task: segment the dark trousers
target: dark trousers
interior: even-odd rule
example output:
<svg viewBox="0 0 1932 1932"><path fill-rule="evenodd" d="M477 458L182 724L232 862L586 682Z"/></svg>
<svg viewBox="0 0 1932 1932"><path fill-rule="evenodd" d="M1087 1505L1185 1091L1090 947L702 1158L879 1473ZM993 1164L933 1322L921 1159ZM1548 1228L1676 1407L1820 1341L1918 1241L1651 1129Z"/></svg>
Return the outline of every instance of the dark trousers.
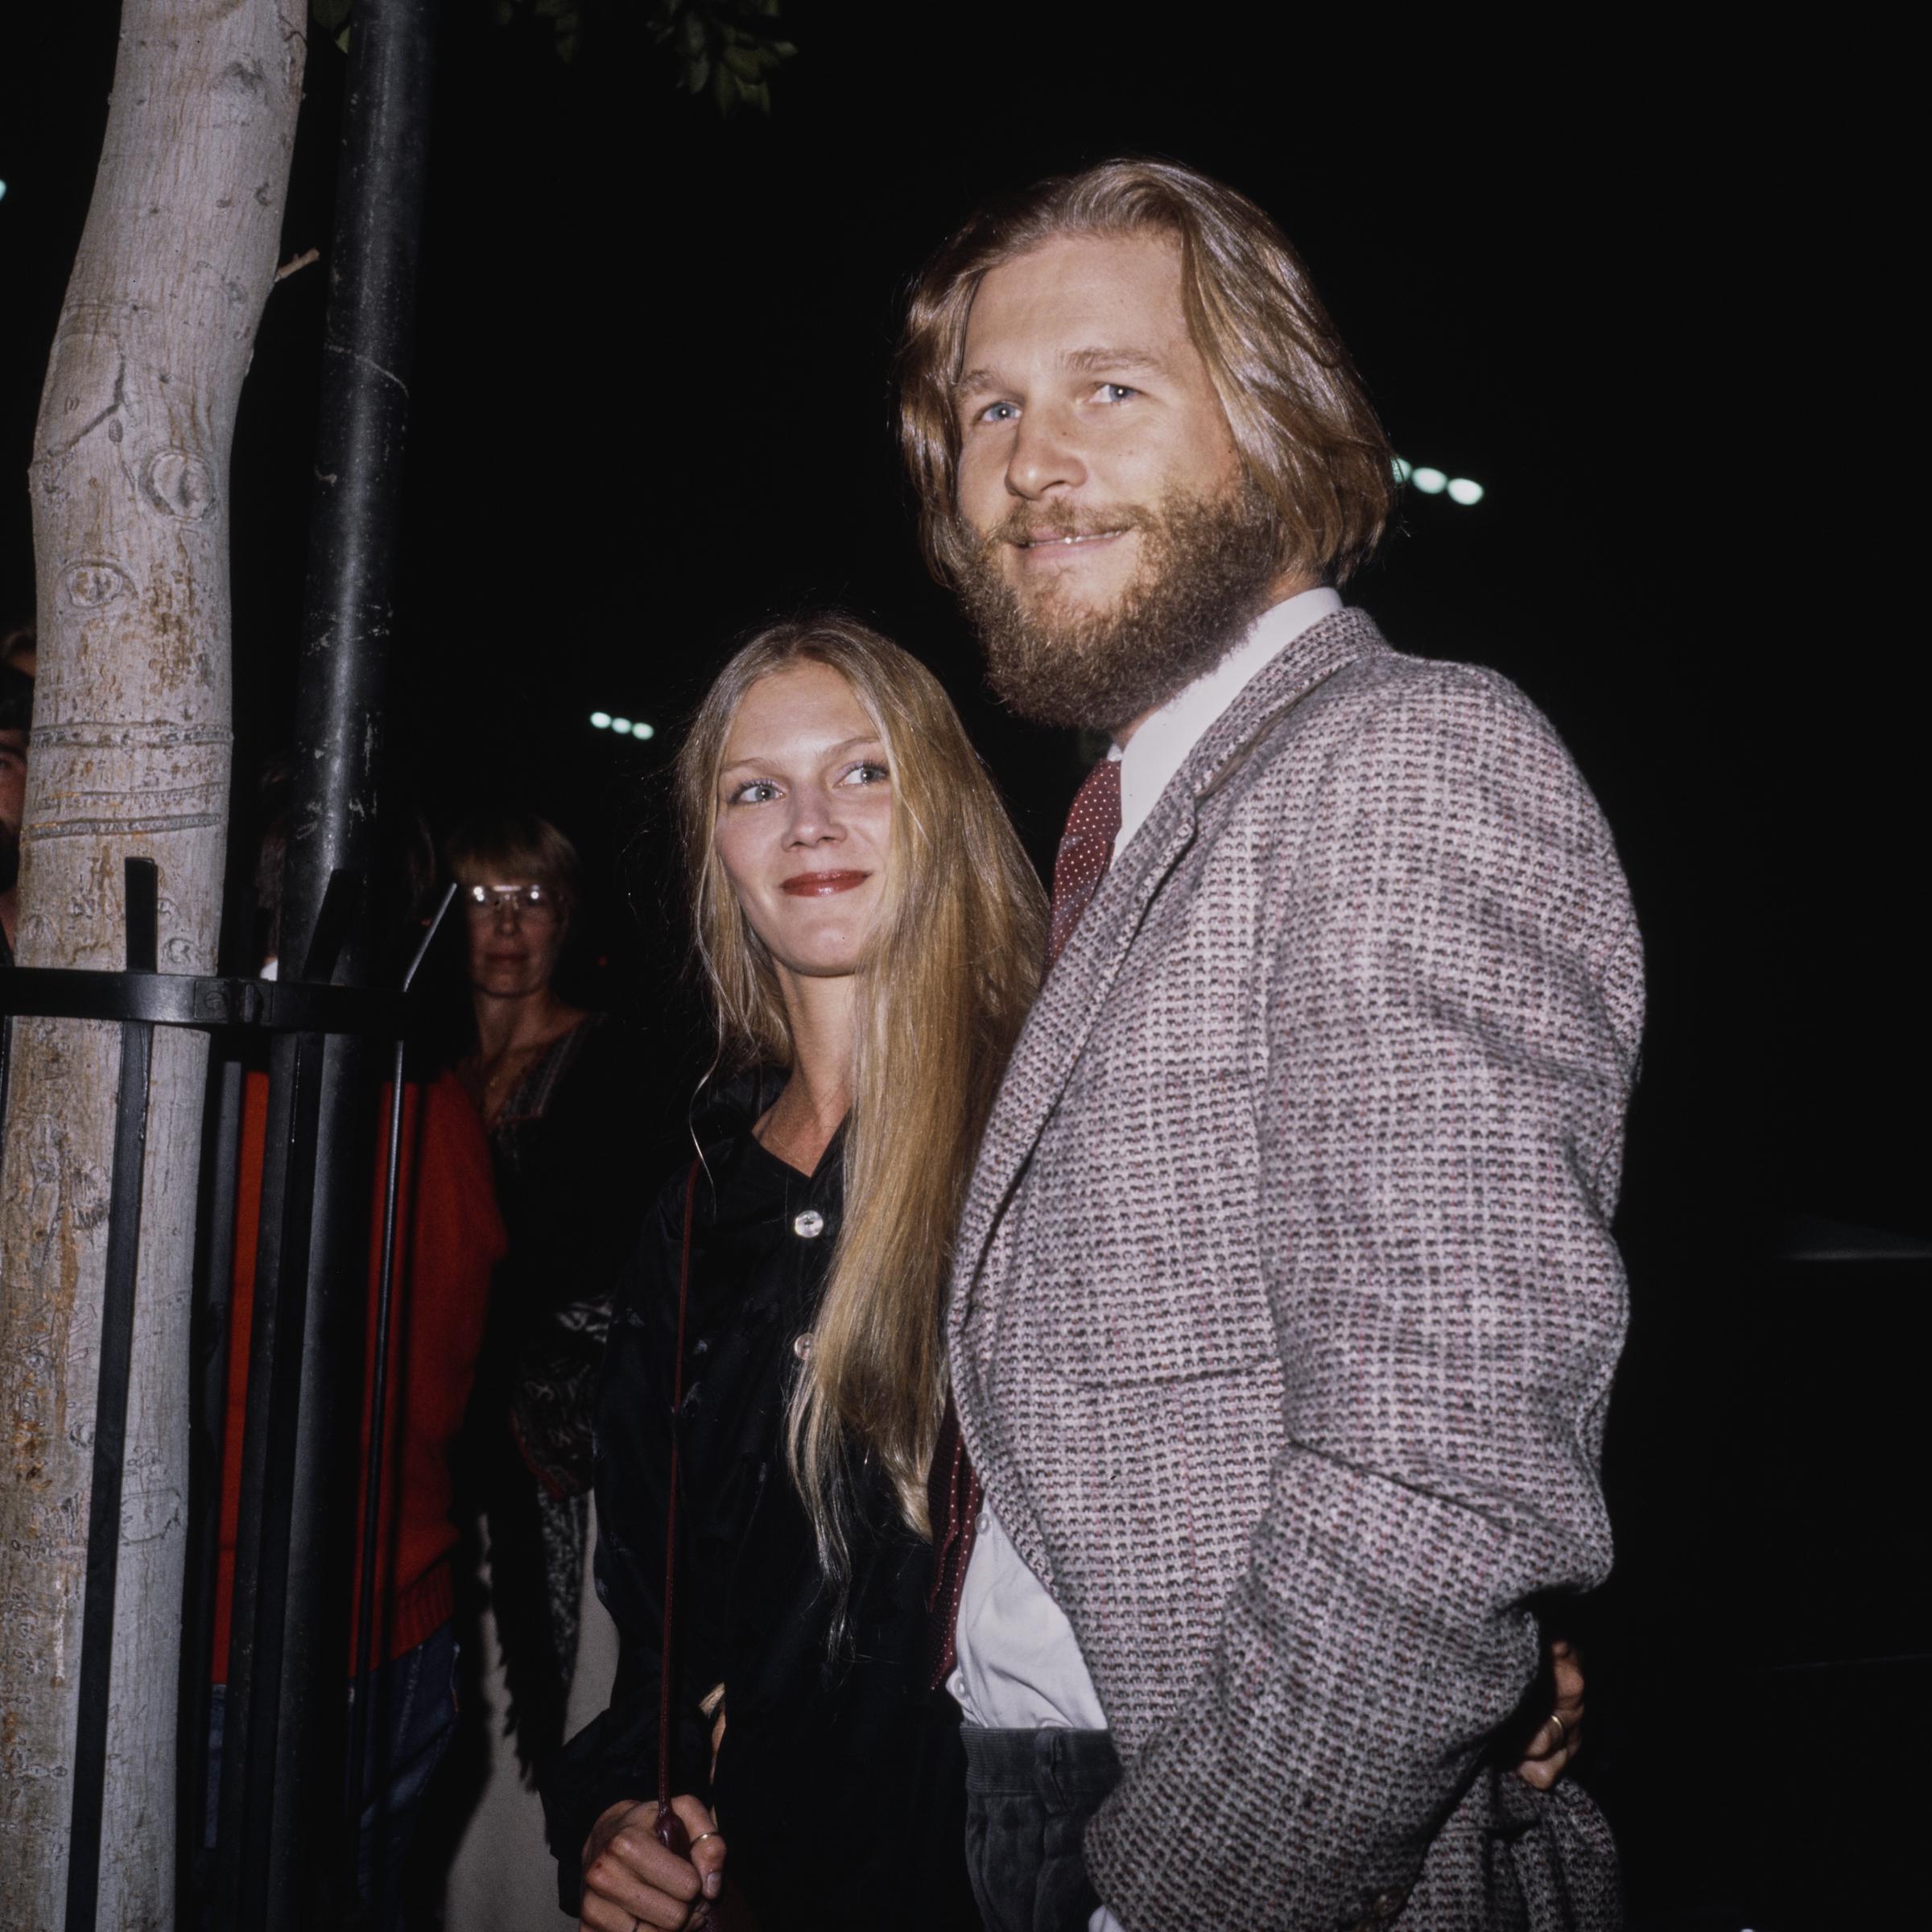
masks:
<svg viewBox="0 0 1932 1932"><path fill-rule="evenodd" d="M444 1624L423 1643L378 1667L371 1674L362 1786L365 1795L356 1846L357 1884L368 1925L382 1932L403 1932L402 1884L406 1857L425 1795L456 1730L456 1675L458 1652L453 1624ZM205 1851L214 1851L226 1702L225 1685L213 1686Z"/></svg>
<svg viewBox="0 0 1932 1932"><path fill-rule="evenodd" d="M1081 1841L1085 1824L1120 1779L1121 1766L1108 1732L1063 1729L1001 1730L966 1725L961 1728L967 1759L967 1860L973 1889L988 1932L1085 1932L1090 1916L1101 1902L1087 1874Z"/></svg>

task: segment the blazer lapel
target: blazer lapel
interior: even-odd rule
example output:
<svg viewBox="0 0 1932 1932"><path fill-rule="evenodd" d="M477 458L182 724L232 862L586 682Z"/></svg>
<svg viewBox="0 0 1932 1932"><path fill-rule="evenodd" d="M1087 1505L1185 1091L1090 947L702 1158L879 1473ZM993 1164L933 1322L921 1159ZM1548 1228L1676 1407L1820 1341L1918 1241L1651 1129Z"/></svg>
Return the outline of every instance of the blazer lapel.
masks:
<svg viewBox="0 0 1932 1932"><path fill-rule="evenodd" d="M1148 903L1193 838L1192 796L1177 799L1170 789L1129 847L1110 867L1043 986L1016 1046L981 1144L956 1246L952 1317L956 1324L963 1316L986 1247L1004 1207L1062 1092Z"/></svg>
<svg viewBox="0 0 1932 1932"><path fill-rule="evenodd" d="M1286 712L1335 672L1371 650L1385 648L1373 621L1360 611L1344 609L1302 634L1250 682L1204 735L1129 844L1111 865L1043 986L1016 1046L983 1140L956 1245L949 1331L963 1324L988 1244L1065 1087L1153 899L1195 837L1199 805L1227 782Z"/></svg>

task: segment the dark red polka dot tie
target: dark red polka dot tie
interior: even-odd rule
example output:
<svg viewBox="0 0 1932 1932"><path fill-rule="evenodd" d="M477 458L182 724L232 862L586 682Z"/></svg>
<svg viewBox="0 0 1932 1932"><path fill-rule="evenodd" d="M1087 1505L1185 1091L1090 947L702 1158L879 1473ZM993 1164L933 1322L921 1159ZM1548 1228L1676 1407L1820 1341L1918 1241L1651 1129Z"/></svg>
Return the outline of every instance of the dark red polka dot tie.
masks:
<svg viewBox="0 0 1932 1932"><path fill-rule="evenodd" d="M936 1689L956 1667L958 1608L982 1501L981 1488L967 1455L951 1390L929 1477L928 1499L935 1567L929 1594L931 1682ZM1052 892L1047 965L1055 962L1108 868L1121 824L1121 761L1108 758L1095 765L1076 795L1057 855Z"/></svg>
<svg viewBox="0 0 1932 1932"><path fill-rule="evenodd" d="M1056 857L1052 890L1048 966L1055 962L1107 869L1121 824L1121 761L1108 757L1094 766L1076 795Z"/></svg>

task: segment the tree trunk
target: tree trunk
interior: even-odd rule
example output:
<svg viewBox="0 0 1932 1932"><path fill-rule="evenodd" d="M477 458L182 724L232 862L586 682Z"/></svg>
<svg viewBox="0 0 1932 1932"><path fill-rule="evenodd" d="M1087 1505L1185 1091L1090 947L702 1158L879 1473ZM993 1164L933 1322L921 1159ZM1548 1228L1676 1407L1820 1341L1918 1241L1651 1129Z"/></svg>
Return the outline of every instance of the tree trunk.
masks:
<svg viewBox="0 0 1932 1932"><path fill-rule="evenodd" d="M125 0L114 93L94 195L52 350L31 475L38 581L39 670L25 814L18 954L21 964L114 969L123 964L123 857L150 855L159 866L161 970L212 972L219 922L230 766L229 459L238 395L273 275L306 50L304 0ZM0 1514L0 1928L52 1928L63 1920L118 1042L109 1025L17 1021L0 1200L0 1400L6 1421ZM97 1924L129 1931L171 1923L174 1901L175 1707L188 1473L188 1315L204 1042L163 1028L155 1043L120 1549Z"/></svg>

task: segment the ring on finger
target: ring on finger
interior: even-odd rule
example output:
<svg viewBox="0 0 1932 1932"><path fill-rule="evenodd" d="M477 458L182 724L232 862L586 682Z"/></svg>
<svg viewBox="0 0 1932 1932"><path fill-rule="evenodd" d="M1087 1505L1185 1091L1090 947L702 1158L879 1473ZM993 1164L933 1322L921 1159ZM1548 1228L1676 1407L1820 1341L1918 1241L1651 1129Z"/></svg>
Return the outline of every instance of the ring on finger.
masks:
<svg viewBox="0 0 1932 1932"><path fill-rule="evenodd" d="M1547 1721L1556 1728L1557 1736L1552 1750L1563 1748L1568 1739L1568 1728L1559 1713L1553 1711Z"/></svg>

